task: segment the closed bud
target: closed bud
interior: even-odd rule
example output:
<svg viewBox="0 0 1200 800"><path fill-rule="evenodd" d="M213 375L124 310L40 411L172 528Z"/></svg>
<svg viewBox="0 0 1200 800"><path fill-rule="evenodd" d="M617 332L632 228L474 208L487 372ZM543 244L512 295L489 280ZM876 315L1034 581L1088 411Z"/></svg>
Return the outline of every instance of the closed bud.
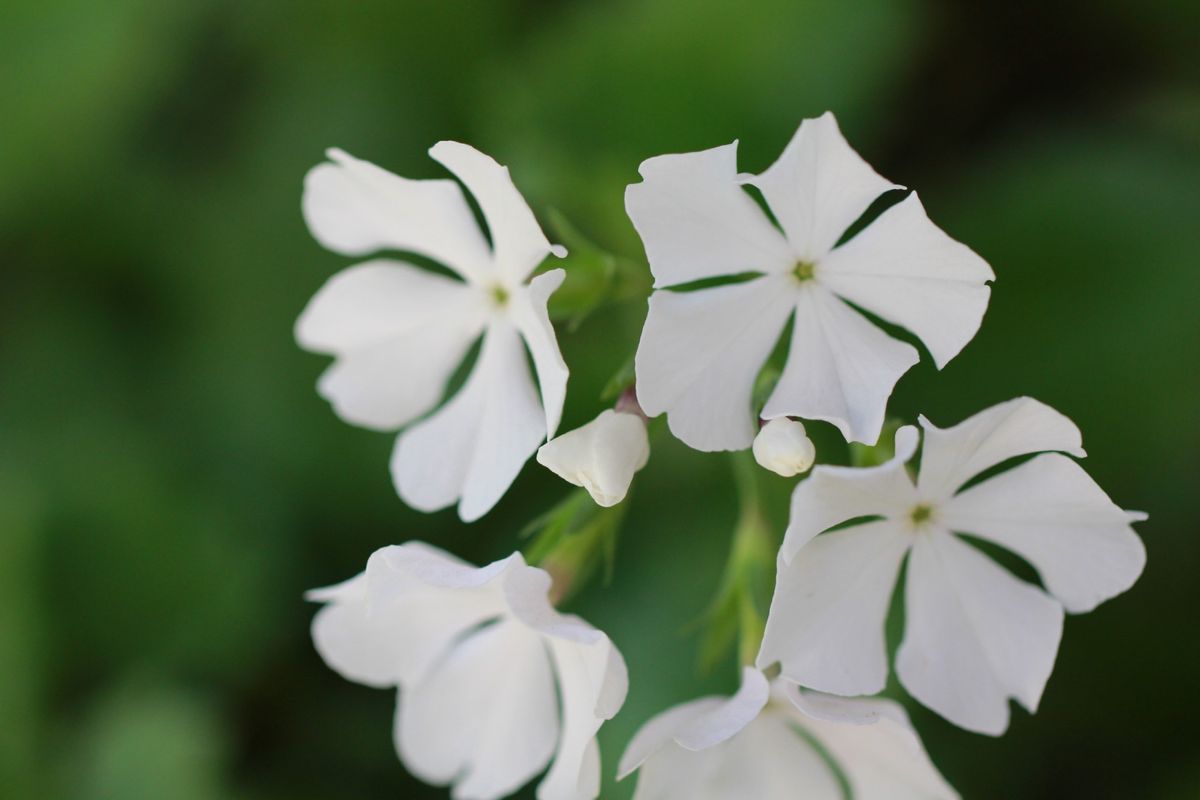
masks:
<svg viewBox="0 0 1200 800"><path fill-rule="evenodd" d="M806 434L804 426L801 422L787 418L776 418L767 422L756 436L752 446L754 458L760 466L784 477L791 477L804 472L811 468L815 461L816 453L815 447Z"/></svg>
<svg viewBox="0 0 1200 800"><path fill-rule="evenodd" d="M644 466L650 456L645 421L638 415L610 410L603 412L589 423L547 442L537 453L537 461L571 484L585 488L599 506L609 507L621 502L626 495L634 474Z"/></svg>

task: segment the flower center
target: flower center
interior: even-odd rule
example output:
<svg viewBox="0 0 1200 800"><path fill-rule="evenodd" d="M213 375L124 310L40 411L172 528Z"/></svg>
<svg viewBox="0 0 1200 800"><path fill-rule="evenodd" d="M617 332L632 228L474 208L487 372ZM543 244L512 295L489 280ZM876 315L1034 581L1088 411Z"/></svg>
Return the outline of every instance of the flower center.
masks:
<svg viewBox="0 0 1200 800"><path fill-rule="evenodd" d="M914 528L921 528L928 524L932 519L934 515L934 509L932 505L925 503L919 503L911 509L909 514L910 520Z"/></svg>
<svg viewBox="0 0 1200 800"><path fill-rule="evenodd" d="M797 281L801 283L811 280L815 277L815 263L807 261L798 261L793 268L792 274Z"/></svg>
<svg viewBox="0 0 1200 800"><path fill-rule="evenodd" d="M509 290L498 284L492 287L490 291L490 296L495 306L499 308L504 308L508 303L510 296Z"/></svg>

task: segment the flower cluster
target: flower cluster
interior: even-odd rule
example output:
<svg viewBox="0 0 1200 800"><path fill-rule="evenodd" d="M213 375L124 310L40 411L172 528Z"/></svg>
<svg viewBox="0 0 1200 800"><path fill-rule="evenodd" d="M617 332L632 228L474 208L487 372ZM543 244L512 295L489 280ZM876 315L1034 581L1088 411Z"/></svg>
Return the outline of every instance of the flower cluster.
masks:
<svg viewBox="0 0 1200 800"><path fill-rule="evenodd" d="M905 632L894 657L898 680L911 697L964 729L998 736L1008 727L1010 698L1035 712L1056 659L1065 613L1084 613L1132 586L1143 569L1146 551L1130 524L1146 516L1118 508L1081 467L1082 434L1066 416L1029 397L1002 402L946 429L928 422L895 428L894 448L880 442L893 386L919 359L919 351L875 322L897 325L923 344L939 369L960 353L978 330L989 302L992 270L982 258L931 223L918 197L878 175L847 143L831 113L804 121L777 161L758 176L738 173L735 145L648 159L626 194L626 211L643 241L653 285L633 366L614 378L616 403L589 423L556 437L569 378L552 323L551 298L573 267L542 270L543 260L568 254L548 240L504 167L467 145L442 141L429 152L472 193L482 225L456 180L408 180L334 149L306 178L302 210L314 237L336 253L375 257L333 276L302 312L295 333L302 347L335 357L317 387L344 421L399 433L390 467L399 497L423 512L456 505L464 522L481 518L500 500L531 456L578 489L531 524L539 532L527 549L480 568L416 540L376 551L360 575L307 596L323 605L312 622L314 646L328 665L350 681L398 691L393 740L407 770L462 800L504 798L541 774L539 800L589 800L598 796L603 773L596 732L622 708L629 683L624 660L606 633L556 609L612 550L635 474L647 465L659 415L674 436L698 451L750 450L758 466L797 481L783 538L768 529L742 459L737 462L743 510L715 614L732 607L743 645L741 688L730 698L705 696L647 720L620 758L619 777L639 772L635 800L725 800L785 797L938 800L958 796L934 767L900 704L881 697L891 661L883 630L902 573ZM870 459L853 467L821 463L804 423L828 423ZM774 593L763 619L746 575L774 573ZM593 287L588 307L628 298L602 281ZM1009 571L1013 558L1033 567L1040 586ZM395 251L438 265L442 270L379 254ZM772 362L790 325L785 358Z"/></svg>

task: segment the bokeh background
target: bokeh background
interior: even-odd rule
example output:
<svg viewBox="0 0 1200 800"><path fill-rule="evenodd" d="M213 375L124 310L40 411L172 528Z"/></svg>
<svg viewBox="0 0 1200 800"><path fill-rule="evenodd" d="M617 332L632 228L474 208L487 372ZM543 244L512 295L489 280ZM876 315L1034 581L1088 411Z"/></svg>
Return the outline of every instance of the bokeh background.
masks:
<svg viewBox="0 0 1200 800"><path fill-rule="evenodd" d="M916 707L913 716L943 773L969 798L1200 798L1196 623L1200 548L1200 5L1188 0L957 3L922 0L699 2L684 0L252 2L132 0L4 0L0 9L0 662L0 795L6 798L303 800L446 797L408 778L390 748L391 695L341 681L311 651L303 590L354 574L375 547L419 537L482 563L518 547L517 531L567 488L534 464L486 520L466 527L450 511L426 517L406 509L393 493L386 467L393 438L343 425L312 389L325 360L299 351L290 337L294 317L326 278L348 263L311 240L298 213L302 175L333 144L413 178L441 174L424 151L441 138L468 140L508 165L539 215L555 207L603 247L634 260L643 256L621 201L641 159L740 140L743 169L764 169L804 117L835 110L850 141L888 178L919 189L933 219L990 260L999 276L982 332L943 373L925 362L902 380L891 410L945 424L1022 393L1059 407L1084 429L1088 469L1122 506L1147 510L1148 570L1130 593L1068 623L1058 664L1036 717L1017 710L1008 736L996 740L960 731ZM700 672L698 619L713 595L737 509L726 458L690 452L663 436L634 493L611 584L594 583L571 607L608 631L625 652L633 682L626 709L601 734L607 774L636 726L671 703L734 684L733 661ZM601 409L600 388L633 350L644 309L637 304L601 310L560 340L573 372L565 425L579 425ZM606 786L603 797L628 797L629 782Z"/></svg>

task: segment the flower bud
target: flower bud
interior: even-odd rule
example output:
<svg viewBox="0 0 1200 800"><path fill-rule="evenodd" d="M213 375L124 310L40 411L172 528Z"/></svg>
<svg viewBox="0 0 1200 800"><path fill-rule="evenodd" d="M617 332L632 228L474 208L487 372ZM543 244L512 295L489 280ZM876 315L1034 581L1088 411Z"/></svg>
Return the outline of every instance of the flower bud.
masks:
<svg viewBox="0 0 1200 800"><path fill-rule="evenodd" d="M775 418L766 423L755 438L752 447L754 457L759 465L784 477L791 477L806 471L813 465L816 455L815 446L806 435L804 426L801 422L787 418Z"/></svg>
<svg viewBox="0 0 1200 800"><path fill-rule="evenodd" d="M645 423L638 415L610 410L603 412L593 420L544 444L537 453L537 461L573 485L586 489L598 505L606 507L615 505L624 499L635 473L646 464L650 452Z"/></svg>

